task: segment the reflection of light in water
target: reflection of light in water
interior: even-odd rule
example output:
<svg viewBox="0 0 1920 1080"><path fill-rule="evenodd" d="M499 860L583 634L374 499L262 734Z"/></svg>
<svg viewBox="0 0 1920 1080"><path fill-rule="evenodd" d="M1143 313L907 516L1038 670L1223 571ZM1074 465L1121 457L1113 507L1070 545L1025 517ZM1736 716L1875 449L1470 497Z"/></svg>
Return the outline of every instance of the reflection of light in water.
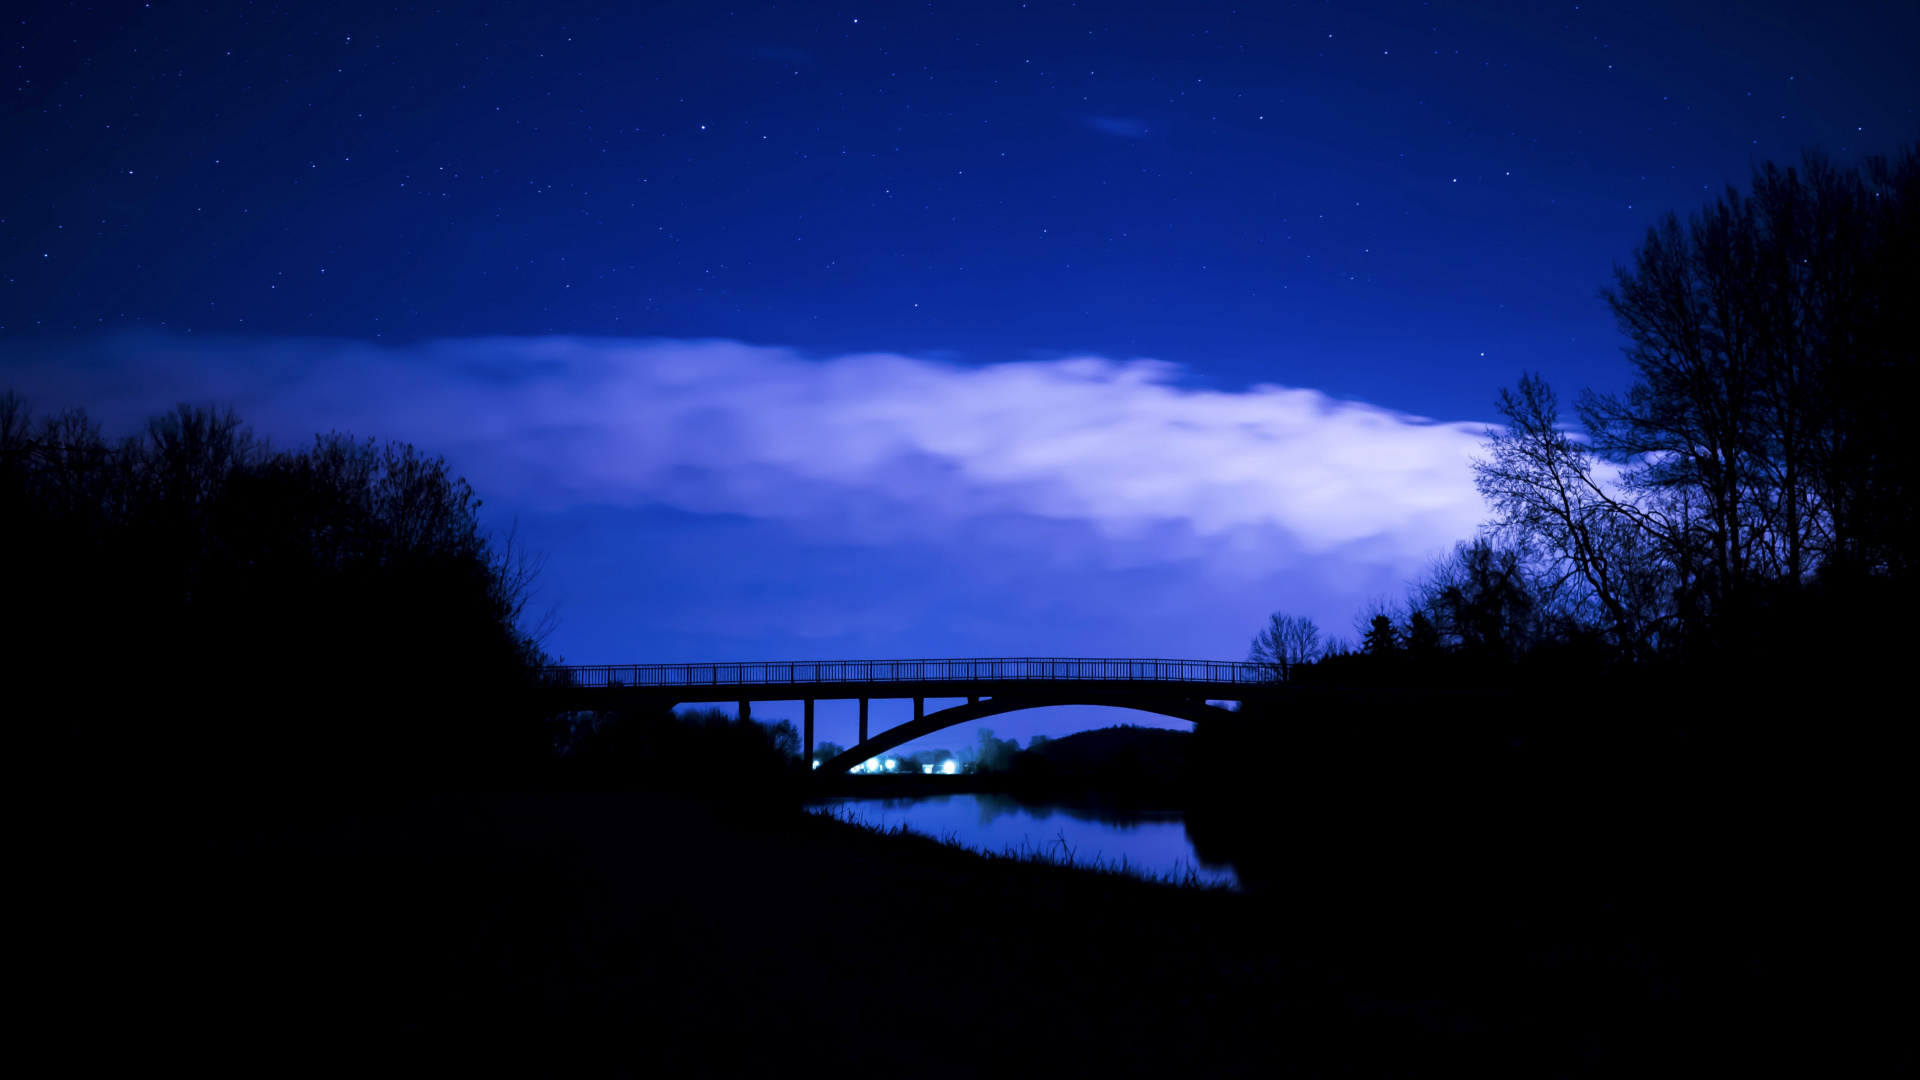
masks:
<svg viewBox="0 0 1920 1080"><path fill-rule="evenodd" d="M1234 884L1235 876L1229 866L1203 863L1187 836L1183 814L1165 811L1106 813L1090 808L1053 805L1024 805L1009 795L971 793L904 799L836 799L837 810L858 821L884 827L904 826L914 832L992 853L1036 853L1081 865L1127 866L1146 875L1186 877L1190 870L1204 884Z"/></svg>

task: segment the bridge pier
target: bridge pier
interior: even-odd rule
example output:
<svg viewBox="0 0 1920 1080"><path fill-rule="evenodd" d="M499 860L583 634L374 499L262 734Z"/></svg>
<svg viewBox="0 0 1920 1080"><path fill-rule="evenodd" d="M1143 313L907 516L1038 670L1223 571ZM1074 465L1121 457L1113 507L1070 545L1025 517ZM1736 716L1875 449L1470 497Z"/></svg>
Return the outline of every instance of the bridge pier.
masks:
<svg viewBox="0 0 1920 1080"><path fill-rule="evenodd" d="M913 699L914 705L914 721L918 722L924 719L925 713L924 705L925 697L916 697Z"/></svg>
<svg viewBox="0 0 1920 1080"><path fill-rule="evenodd" d="M749 701L743 700L738 703L738 719L743 723L751 719L750 705Z"/></svg>
<svg viewBox="0 0 1920 1080"><path fill-rule="evenodd" d="M868 739L869 698L859 698L859 743L865 743Z"/></svg>
<svg viewBox="0 0 1920 1080"><path fill-rule="evenodd" d="M814 735L815 703L813 699L804 699L804 744L803 761L810 762L812 758L814 743Z"/></svg>

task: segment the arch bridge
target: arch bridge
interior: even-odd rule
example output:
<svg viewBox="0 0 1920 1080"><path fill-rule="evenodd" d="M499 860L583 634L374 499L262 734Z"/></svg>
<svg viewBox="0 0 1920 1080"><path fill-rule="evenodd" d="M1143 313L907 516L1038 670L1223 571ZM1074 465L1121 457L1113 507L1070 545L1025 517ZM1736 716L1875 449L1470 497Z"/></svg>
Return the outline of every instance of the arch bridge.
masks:
<svg viewBox="0 0 1920 1080"><path fill-rule="evenodd" d="M1273 698L1287 692L1270 666L1254 663L1158 659L1000 658L563 666L551 668L558 706L565 710L668 709L683 703L737 701L742 718L749 718L753 701L803 701L805 758L813 757L815 701L823 700L859 701L859 743L820 766L821 772L844 772L899 745L950 726L1003 713L1059 705L1098 705L1132 709L1192 721L1233 715L1213 702ZM869 732L869 702L875 699L912 699L914 719L877 733ZM928 698L965 698L966 704L925 712Z"/></svg>

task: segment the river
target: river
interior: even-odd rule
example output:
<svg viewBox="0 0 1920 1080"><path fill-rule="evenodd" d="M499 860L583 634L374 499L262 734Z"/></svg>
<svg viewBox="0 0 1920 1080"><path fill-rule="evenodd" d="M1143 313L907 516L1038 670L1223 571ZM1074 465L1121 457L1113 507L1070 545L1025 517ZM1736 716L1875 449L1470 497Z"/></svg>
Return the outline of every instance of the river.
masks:
<svg viewBox="0 0 1920 1080"><path fill-rule="evenodd" d="M1127 868L1148 877L1194 879L1208 885L1237 886L1237 879L1230 865L1204 863L1197 855L1180 811L1131 810L1052 803L1026 803L1008 794L968 793L900 798L834 798L814 805L849 820L885 828L901 827L937 839L951 839L971 849L991 853L1039 852L1057 862Z"/></svg>

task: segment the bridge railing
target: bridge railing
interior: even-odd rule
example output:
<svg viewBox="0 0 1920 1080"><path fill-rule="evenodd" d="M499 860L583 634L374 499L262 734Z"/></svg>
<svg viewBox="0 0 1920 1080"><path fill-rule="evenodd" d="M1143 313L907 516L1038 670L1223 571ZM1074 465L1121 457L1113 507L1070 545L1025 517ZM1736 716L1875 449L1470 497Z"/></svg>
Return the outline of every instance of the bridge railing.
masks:
<svg viewBox="0 0 1920 1080"><path fill-rule="evenodd" d="M1275 681L1271 667L1255 663L1159 659L996 658L970 659L874 660L684 664L555 666L546 670L565 684L587 688L618 687L678 689L785 686L799 688L817 684L982 682L987 681L1110 681L1263 685Z"/></svg>

